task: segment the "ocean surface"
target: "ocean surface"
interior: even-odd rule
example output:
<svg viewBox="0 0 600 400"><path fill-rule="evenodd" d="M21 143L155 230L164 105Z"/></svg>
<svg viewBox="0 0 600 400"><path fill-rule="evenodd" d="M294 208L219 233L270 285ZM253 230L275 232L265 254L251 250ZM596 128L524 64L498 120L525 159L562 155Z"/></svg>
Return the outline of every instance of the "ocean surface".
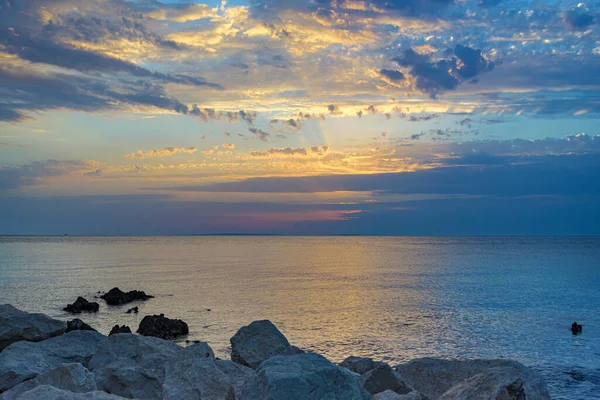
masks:
<svg viewBox="0 0 600 400"><path fill-rule="evenodd" d="M394 364L425 356L449 358L498 357L515 359L540 371L546 377L553 399L600 399L600 238L320 237L221 236L175 237L6 237L0 237L0 303L10 303L28 312L41 312L65 320L73 318L61 309L81 295L92 301L97 294L117 286L124 290L139 289L157 297L145 302L110 308L100 299L100 313L78 316L105 334L116 324L128 324L134 331L144 315L164 313L167 317L184 319L190 326L189 338L207 341L221 358L228 358L230 337L242 326L259 319L271 319L294 345L321 353L336 362L350 355L370 356ZM583 335L573 336L569 327L574 320L583 324ZM139 306L140 314L124 314L133 305Z"/></svg>

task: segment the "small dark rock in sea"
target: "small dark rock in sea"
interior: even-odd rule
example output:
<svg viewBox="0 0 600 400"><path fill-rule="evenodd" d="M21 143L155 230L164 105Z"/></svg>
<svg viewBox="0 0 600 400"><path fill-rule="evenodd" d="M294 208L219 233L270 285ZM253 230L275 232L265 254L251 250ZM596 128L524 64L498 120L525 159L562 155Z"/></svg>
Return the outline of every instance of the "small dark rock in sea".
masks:
<svg viewBox="0 0 600 400"><path fill-rule="evenodd" d="M135 307L134 307L126 311L127 314L134 313L139 313L139 310L137 306Z"/></svg>
<svg viewBox="0 0 600 400"><path fill-rule="evenodd" d="M207 312L213 311L210 309L206 309Z"/></svg>
<svg viewBox="0 0 600 400"><path fill-rule="evenodd" d="M97 312L99 309L99 304L95 302L90 302L86 299L82 297L78 297L76 301L72 304L67 305L63 310L69 312L73 313L90 312Z"/></svg>
<svg viewBox="0 0 600 400"><path fill-rule="evenodd" d="M86 330L97 331L89 325L85 323L80 319L77 319L77 318L67 322L67 327L66 332L68 332L76 330Z"/></svg>
<svg viewBox="0 0 600 400"><path fill-rule="evenodd" d="M124 325L123 326L115 325L111 330L108 336L110 336L114 334L127 333L132 333L131 329L128 326Z"/></svg>
<svg viewBox="0 0 600 400"><path fill-rule="evenodd" d="M171 340L189 333L188 325L182 320L166 318L163 313L159 315L145 316L140 323L137 333L144 336L151 336L163 339Z"/></svg>
<svg viewBox="0 0 600 400"><path fill-rule="evenodd" d="M144 292L135 290L127 292L122 292L119 288L115 287L100 297L105 300L107 304L112 305L120 305L129 303L136 300L140 300L144 301L154 297L155 296L148 295Z"/></svg>
<svg viewBox="0 0 600 400"><path fill-rule="evenodd" d="M582 326L581 324L577 324L577 322L574 322L571 327L571 330L574 335L576 335L582 333Z"/></svg>

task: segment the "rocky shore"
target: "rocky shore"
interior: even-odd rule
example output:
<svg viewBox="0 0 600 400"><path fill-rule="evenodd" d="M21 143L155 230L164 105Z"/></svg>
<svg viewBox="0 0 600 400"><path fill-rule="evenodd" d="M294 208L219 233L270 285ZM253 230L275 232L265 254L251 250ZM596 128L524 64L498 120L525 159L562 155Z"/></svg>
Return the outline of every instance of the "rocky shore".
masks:
<svg viewBox="0 0 600 400"><path fill-rule="evenodd" d="M146 316L137 333L126 333L129 327L118 327L110 336L104 336L79 319L65 323L41 314L27 313L7 304L0 306L0 400L60 399L71 400L161 399L270 400L318 399L337 400L543 400L550 399L545 383L538 373L515 361L501 359L460 361L425 358L394 366L367 358L350 356L338 365L317 354L294 347L270 320L255 321L241 328L231 339L231 360L218 360L208 344L201 341L184 348L166 339L187 333L187 323L162 316ZM142 292L114 293L109 298L112 303L120 304L133 298L143 300L151 298Z"/></svg>

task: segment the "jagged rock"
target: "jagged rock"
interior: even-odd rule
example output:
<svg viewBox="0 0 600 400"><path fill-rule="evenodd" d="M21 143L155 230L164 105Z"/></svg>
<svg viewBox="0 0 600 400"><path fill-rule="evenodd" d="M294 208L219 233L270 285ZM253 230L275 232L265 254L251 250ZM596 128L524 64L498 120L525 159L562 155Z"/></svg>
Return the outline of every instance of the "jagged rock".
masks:
<svg viewBox="0 0 600 400"><path fill-rule="evenodd" d="M218 369L226 375L230 380L234 390L236 399L241 398L242 391L245 384L251 377L255 375L255 371L248 367L234 362L229 360L216 360L215 363Z"/></svg>
<svg viewBox="0 0 600 400"><path fill-rule="evenodd" d="M391 390L399 394L406 394L412 391L402 380L398 373L392 369L389 365L384 364L366 373L362 376L363 385L368 392L372 394L376 394L387 390Z"/></svg>
<svg viewBox="0 0 600 400"><path fill-rule="evenodd" d="M1 394L0 395L0 400L12 400L16 399L22 394L42 385L50 385L59 389L81 393L85 392L96 391L97 387L95 381L94 374L90 372L79 363L73 363L69 364L62 364L39 375L32 379L19 384Z"/></svg>
<svg viewBox="0 0 600 400"><path fill-rule="evenodd" d="M391 390L386 390L386 391L373 395L373 400L429 400L428 398L417 391L412 391L406 394L399 394Z"/></svg>
<svg viewBox="0 0 600 400"><path fill-rule="evenodd" d="M22 394L17 400L93 400L124 400L124 398L100 391L95 391L83 393L76 393L64 390L48 385L43 385Z"/></svg>
<svg viewBox="0 0 600 400"><path fill-rule="evenodd" d="M85 323L80 319L77 319L77 318L67 322L67 328L66 332L68 332L76 330L84 330L97 331L89 325Z"/></svg>
<svg viewBox="0 0 600 400"><path fill-rule="evenodd" d="M183 348L171 342L155 338L129 334L118 334L109 337L107 341L101 346L89 363L89 367L94 373L99 388L124 397L140 399L155 399L162 397L162 385L165 375L165 365L168 360L180 354Z"/></svg>
<svg viewBox="0 0 600 400"><path fill-rule="evenodd" d="M304 353L287 356L275 356L268 359L261 364L256 371L256 375L252 376L246 383L242 391L241 400L259 400L263 399L276 400L282 399L291 400L311 400L315 399L342 400L366 400L372 398L362 386L360 376L353 373L344 368L336 366L320 355L313 353Z"/></svg>
<svg viewBox="0 0 600 400"><path fill-rule="evenodd" d="M126 311L127 314L134 313L139 313L139 309L136 305L136 307L131 308Z"/></svg>
<svg viewBox="0 0 600 400"><path fill-rule="evenodd" d="M63 334L66 329L66 323L38 313L28 313L20 310L9 304L0 305L0 351L12 344L19 341L28 341L35 342L43 340Z"/></svg>
<svg viewBox="0 0 600 400"><path fill-rule="evenodd" d="M513 371L509 375L514 378L509 384L520 378L523 382L523 388L528 399L545 400L550 398L544 381L538 373L515 361L498 359L494 360L471 360L465 361L424 358L399 365L395 368L406 384L430 398L437 399L463 381L494 368L507 368ZM506 376L505 371L496 377Z"/></svg>
<svg viewBox="0 0 600 400"><path fill-rule="evenodd" d="M122 292L119 288L115 287L100 297L105 300L107 304L112 305L120 305L129 303L136 300L140 300L144 301L154 297L155 296L148 295L144 292L135 290L127 292Z"/></svg>
<svg viewBox="0 0 600 400"><path fill-rule="evenodd" d="M111 330L108 336L111 336L115 334L128 333L132 333L131 329L127 326L126 325L118 326L120 325L115 325Z"/></svg>
<svg viewBox="0 0 600 400"><path fill-rule="evenodd" d="M339 364L341 366L359 374L363 374L375 368L375 364L372 358L361 357L353 356L349 356Z"/></svg>
<svg viewBox="0 0 600 400"><path fill-rule="evenodd" d="M41 373L64 363L80 363L85 367L101 344L106 341L106 337L95 331L78 331L67 332L62 335L39 342L18 342L13 344L0 353L0 393L22 382L33 378Z"/></svg>
<svg viewBox="0 0 600 400"><path fill-rule="evenodd" d="M184 321L177 319L170 319L165 317L163 313L159 315L145 316L142 320L138 328L137 333L144 336L151 336L163 339L171 340L189 333L188 325Z"/></svg>
<svg viewBox="0 0 600 400"><path fill-rule="evenodd" d="M232 348L231 355L232 361L248 366L255 369L265 360L277 355L284 355L299 354L303 351L291 345L282 333L268 320L253 321L250 325L240 328L234 336L230 340Z"/></svg>
<svg viewBox="0 0 600 400"><path fill-rule="evenodd" d="M72 304L67 305L63 310L71 313L92 312L97 312L99 309L99 304L96 302L90 302L86 299L82 297L78 297L76 301Z"/></svg>

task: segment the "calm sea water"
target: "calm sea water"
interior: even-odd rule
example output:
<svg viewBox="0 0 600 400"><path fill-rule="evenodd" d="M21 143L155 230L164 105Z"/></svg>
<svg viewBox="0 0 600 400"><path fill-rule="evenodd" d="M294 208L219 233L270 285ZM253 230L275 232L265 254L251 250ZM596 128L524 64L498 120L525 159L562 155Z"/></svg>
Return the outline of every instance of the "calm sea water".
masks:
<svg viewBox="0 0 600 400"><path fill-rule="evenodd" d="M116 324L127 324L135 330L143 315L160 313L187 321L191 331L189 338L207 341L221 358L228 357L229 338L242 326L258 319L271 319L295 345L322 353L335 362L349 355L370 356L393 364L424 356L464 358L479 357L504 357L518 360L544 373L554 399L600 399L600 238L443 238L393 237L0 237L0 303L10 303L29 312L40 312L63 319L73 318L61 309L81 294L89 299L115 286L125 290L140 289L157 297L139 304L140 314L124 314L131 305L110 308L100 299L101 312L80 317L105 334ZM584 324L584 334L572 337L569 328L573 320Z"/></svg>

